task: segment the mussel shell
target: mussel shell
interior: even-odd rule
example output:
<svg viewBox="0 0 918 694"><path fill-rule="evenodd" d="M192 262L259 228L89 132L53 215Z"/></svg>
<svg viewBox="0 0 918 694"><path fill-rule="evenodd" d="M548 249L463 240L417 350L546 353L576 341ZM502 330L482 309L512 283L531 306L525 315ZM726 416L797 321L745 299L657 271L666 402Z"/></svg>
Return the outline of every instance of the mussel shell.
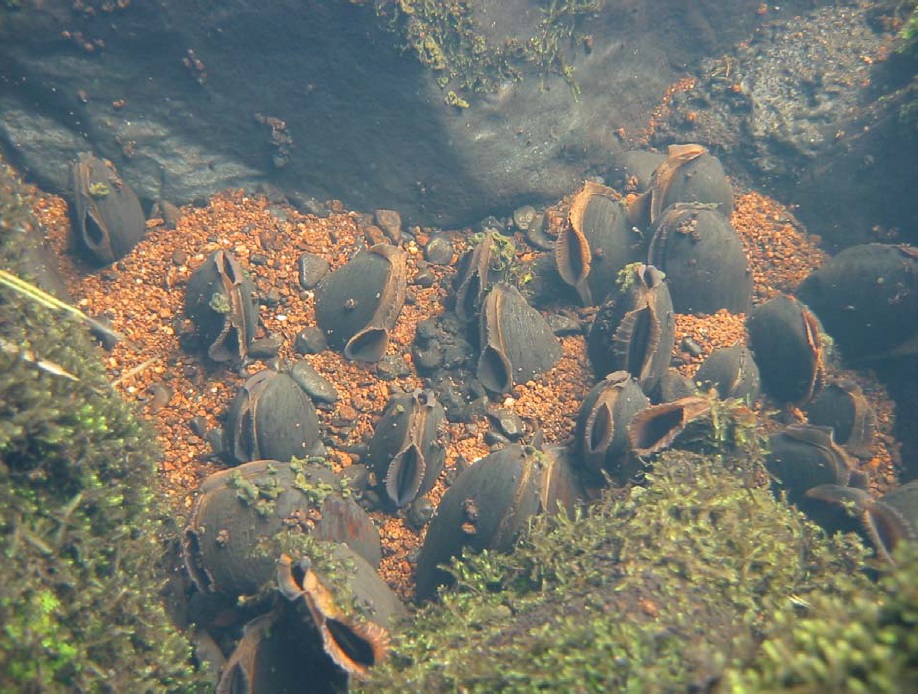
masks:
<svg viewBox="0 0 918 694"><path fill-rule="evenodd" d="M495 233L490 231L484 233L476 245L462 256L458 265L455 286L455 303L454 312L463 321L470 322L476 319L480 314L485 297L493 284L504 279L505 272L497 255Z"/></svg>
<svg viewBox="0 0 918 694"><path fill-rule="evenodd" d="M747 317L746 325L749 337L749 346L754 355L765 391L780 403L801 404L809 401L821 386L823 374L822 360L821 329L815 317L806 307L794 298L781 295L755 307Z"/></svg>
<svg viewBox="0 0 918 694"><path fill-rule="evenodd" d="M185 312L194 323L199 334L207 346L208 357L214 361L241 364L245 361L256 330L258 317L253 301L254 286L230 251L214 251L190 276L185 293Z"/></svg>
<svg viewBox="0 0 918 694"><path fill-rule="evenodd" d="M517 289L510 285L499 283L492 287L485 300L480 319L480 353L476 374L485 388L494 393L508 393L514 384L525 383L553 367L561 357L561 345L543 316L535 309L531 307Z"/></svg>
<svg viewBox="0 0 918 694"><path fill-rule="evenodd" d="M291 523L302 529L308 521L311 525L310 533L315 539L345 542L375 566L382 556L378 533L371 519L352 498L343 498L339 492L344 490L338 477L328 469L319 465L261 460L212 474L203 482L183 540L183 555L188 572L202 591L223 593L229 596L254 595L273 575L277 558L269 550L273 538L283 531L292 532Z"/></svg>
<svg viewBox="0 0 918 694"><path fill-rule="evenodd" d="M145 218L138 198L133 189L118 176L114 166L110 161L98 158L87 152L79 153L78 160L71 166L71 182L74 198L74 230L80 246L98 263L107 265L127 255L143 237L146 231Z"/></svg>
<svg viewBox="0 0 918 694"><path fill-rule="evenodd" d="M343 351L345 357L352 360L370 362L378 361L385 353L390 333L403 307L407 286L406 252L389 244L379 244L359 253L345 264L321 280L315 291L316 322L325 333L330 346Z"/></svg>
<svg viewBox="0 0 918 694"><path fill-rule="evenodd" d="M716 348L701 365L695 375L694 381L703 392L715 387L720 399L735 398L743 399L752 404L758 398L760 387L760 374L752 354L748 348L743 345L736 344L735 346Z"/></svg>
<svg viewBox="0 0 918 694"><path fill-rule="evenodd" d="M397 507L402 507L432 488L444 466L445 449L439 438L445 419L445 412L431 390L405 394L396 394L391 397L368 445L366 462L373 467L389 501Z"/></svg>
<svg viewBox="0 0 918 694"><path fill-rule="evenodd" d="M872 243L847 248L832 258L803 281L797 291L798 296L814 311L846 357L854 359L916 352L918 346L915 342L918 335L918 248L905 245L888 245Z"/></svg>
<svg viewBox="0 0 918 694"><path fill-rule="evenodd" d="M604 374L622 370L632 375L646 392L652 390L669 365L675 340L675 320L671 298L662 273L652 266L638 265L628 269L624 288L610 294L597 312L587 337L588 355L595 372Z"/></svg>
<svg viewBox="0 0 918 694"><path fill-rule="evenodd" d="M647 150L629 150L615 155L613 165L606 178L611 187L624 193L643 193L649 188L654 172L666 158L664 154Z"/></svg>
<svg viewBox="0 0 918 694"><path fill-rule="evenodd" d="M655 454L671 446L690 424L706 416L711 410L711 402L704 396L690 396L644 408L634 415L628 427L628 439L632 450L637 456L645 457Z"/></svg>
<svg viewBox="0 0 918 694"><path fill-rule="evenodd" d="M740 237L724 215L708 206L695 203L680 203L668 207L659 220L649 248L648 263L662 270L666 274L675 312L685 314L712 314L722 308L734 313L743 313L748 309L752 293L752 277Z"/></svg>
<svg viewBox="0 0 918 694"><path fill-rule="evenodd" d="M558 236L556 243L556 264L561 278L568 284L576 288L584 305L600 303L606 295L615 288L615 281L619 272L628 264L640 260L643 253L643 244L640 236L632 230L626 219L626 212L613 189L588 180L572 202L569 214L568 223Z"/></svg>
<svg viewBox="0 0 918 694"><path fill-rule="evenodd" d="M860 387L852 381L842 380L828 383L805 409L810 424L832 427L834 434L834 440L855 455L866 458L872 456L872 446L876 437L876 415Z"/></svg>
<svg viewBox="0 0 918 694"><path fill-rule="evenodd" d="M666 179L655 176L658 180L651 184L659 187L654 192L652 220L653 225L668 207L677 203L700 203L708 205L714 204L720 213L729 218L733 210L733 192L729 181L719 160L704 149L697 155L680 159L679 150L674 151L675 146L671 146L669 158L676 157L678 163ZM685 149L698 146L684 145Z"/></svg>
<svg viewBox="0 0 918 694"><path fill-rule="evenodd" d="M766 468L776 479L779 486L787 491L789 501L799 502L810 488L825 484L847 485L857 477L852 477L854 466L845 451L833 441L831 428L805 424L794 424L769 437L769 451L766 456Z"/></svg>
<svg viewBox="0 0 918 694"><path fill-rule="evenodd" d="M648 395L654 404L674 401L686 397L698 395L698 389L692 379L686 376L674 368L670 367L662 375L653 389Z"/></svg>
<svg viewBox="0 0 918 694"><path fill-rule="evenodd" d="M431 522L418 561L416 577L416 594L419 600L429 598L439 585L449 580L449 573L439 568L467 547L475 551L484 550L509 551L532 517L543 512L572 511L581 491L564 449L554 448L543 451L519 444L512 444L481 459L462 472L441 499L437 514Z"/></svg>
<svg viewBox="0 0 918 694"><path fill-rule="evenodd" d="M627 372L619 371L608 375L588 393L579 410L575 430L575 461L582 464L594 482L599 480L603 470L616 477L618 482L623 482L631 473L624 464L630 449L627 428L636 413L650 405L650 401L633 378Z"/></svg>
<svg viewBox="0 0 918 694"><path fill-rule="evenodd" d="M229 409L224 430L224 450L238 463L261 459L271 459L285 462L294 457L305 457L314 452L320 441L319 424L315 408L308 394L286 373L265 369L251 376L240 389Z"/></svg>

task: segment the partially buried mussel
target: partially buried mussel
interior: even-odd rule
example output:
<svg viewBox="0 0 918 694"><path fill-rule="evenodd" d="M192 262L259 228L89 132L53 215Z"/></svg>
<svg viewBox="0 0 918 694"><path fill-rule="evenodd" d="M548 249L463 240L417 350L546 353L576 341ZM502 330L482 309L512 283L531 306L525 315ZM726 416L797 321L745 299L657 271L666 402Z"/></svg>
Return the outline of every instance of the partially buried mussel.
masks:
<svg viewBox="0 0 918 694"><path fill-rule="evenodd" d="M261 460L212 474L203 483L183 539L183 551L186 568L197 586L205 593L216 592L232 597L254 595L271 579L279 553L302 536L318 541L344 542L375 567L381 559L381 548L378 533L371 519L354 500L346 483L326 467L315 463L268 461Z"/></svg>
<svg viewBox="0 0 918 694"><path fill-rule="evenodd" d="M299 384L287 373L265 369L249 377L239 390L229 410L224 429L224 452L235 464L260 459L273 459L286 462L295 457L303 457L322 453L317 414L311 399Z"/></svg>
<svg viewBox="0 0 918 694"><path fill-rule="evenodd" d="M367 461L374 469L389 502L397 507L402 507L432 488L443 468L446 450L439 438L445 423L445 413L432 390L393 395L377 425L368 447Z"/></svg>
<svg viewBox="0 0 918 694"><path fill-rule="evenodd" d="M258 319L253 300L254 286L232 253L228 251L218 250L210 254L207 258L192 274L187 284L185 296L185 312L194 323L198 333L206 344L208 357L217 362L228 362L237 366L245 363L254 337Z"/></svg>
<svg viewBox="0 0 918 694"><path fill-rule="evenodd" d="M478 241L460 260L456 277L455 305L454 312L462 321L469 322L475 320L480 312L485 298L492 285L505 279L506 274L507 254L512 254L512 249L504 245L510 241L490 230L482 234Z"/></svg>
<svg viewBox="0 0 918 694"><path fill-rule="evenodd" d="M90 254L91 258L99 264L107 265L127 255L143 237L146 229L144 216L138 197L130 186L120 178L113 164L84 151L71 168L71 183L73 195L74 230L79 246Z"/></svg>
<svg viewBox="0 0 918 694"><path fill-rule="evenodd" d="M388 244L377 244L359 253L345 264L322 279L315 291L316 302L315 307L317 324L325 333L331 347L342 350L345 357L352 360L367 362L376 362L384 355L389 342L389 337L404 304L407 286L406 251Z"/></svg>
<svg viewBox="0 0 918 694"><path fill-rule="evenodd" d="M721 399L736 398L745 400L750 404L755 402L758 397L760 388L760 374L752 354L746 346L738 344L715 349L701 365L695 375L694 381L703 392L714 388Z"/></svg>

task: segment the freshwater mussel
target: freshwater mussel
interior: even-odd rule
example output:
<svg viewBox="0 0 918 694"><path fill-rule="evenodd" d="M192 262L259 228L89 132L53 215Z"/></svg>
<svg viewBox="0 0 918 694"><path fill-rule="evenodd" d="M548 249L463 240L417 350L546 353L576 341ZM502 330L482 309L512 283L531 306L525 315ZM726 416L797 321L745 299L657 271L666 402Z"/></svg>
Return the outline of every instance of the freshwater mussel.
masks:
<svg viewBox="0 0 918 694"><path fill-rule="evenodd" d="M79 247L88 253L94 261L102 265L107 265L127 255L143 237L146 229L144 216L138 197L131 187L120 178L113 164L90 153L79 153L77 161L71 166L71 183L74 202L74 229Z"/></svg>
<svg viewBox="0 0 918 694"><path fill-rule="evenodd" d="M628 426L628 439L632 452L641 457L648 457L669 447L681 436L685 435L690 426L708 416L712 409L712 400L706 396L692 395L644 408L636 413ZM705 430L704 439L709 438Z"/></svg>
<svg viewBox="0 0 918 694"><path fill-rule="evenodd" d="M653 266L634 264L623 270L623 282L617 291L611 293L597 312L587 338L588 355L595 372L602 375L621 370L633 376L647 392L651 391L669 365L675 340L675 318L669 291L664 281L665 275Z"/></svg>
<svg viewBox="0 0 918 694"><path fill-rule="evenodd" d="M377 362L386 352L390 333L403 307L407 288L406 251L388 244L377 244L357 254L344 265L323 278L315 290L316 323L325 332L330 346L342 350L345 357L354 361Z"/></svg>
<svg viewBox="0 0 918 694"><path fill-rule="evenodd" d="M372 466L389 502L398 508L404 506L419 496L427 493L433 486L443 468L445 457L445 449L440 438L445 422L445 413L432 390L419 391L409 394L405 393L393 395L375 429L374 434L368 445L367 462Z"/></svg>
<svg viewBox="0 0 918 694"><path fill-rule="evenodd" d="M829 382L806 407L806 412L809 423L832 427L834 434L834 440L852 454L862 458L869 458L872 454L872 447L876 437L876 415L859 385L847 378Z"/></svg>
<svg viewBox="0 0 918 694"><path fill-rule="evenodd" d="M438 567L461 553L466 546L477 552L482 550L509 551L532 517L543 512L572 512L582 492L569 461L569 453L565 448L555 447L542 450L534 446L516 443L509 445L475 462L460 474L442 497L437 514L431 522L418 561L416 575L416 594L419 599L429 598L439 585L449 580L449 574Z"/></svg>
<svg viewBox="0 0 918 694"><path fill-rule="evenodd" d="M744 313L748 308L752 293L752 277L740 237L725 216L711 206L698 203L677 203L668 207L659 219L648 251L648 262L665 273L676 312L692 314L712 314L723 308L734 313Z"/></svg>
<svg viewBox="0 0 918 694"><path fill-rule="evenodd" d="M606 472L618 482L623 484L634 472L626 465L630 449L627 428L636 413L650 405L649 400L633 377L625 371L617 371L608 375L589 392L580 407L575 429L575 460L583 465L592 484L602 482L602 473Z"/></svg>
<svg viewBox="0 0 918 694"><path fill-rule="evenodd" d="M836 340L844 356L851 359L883 357L915 353L918 349L918 260L918 248L906 245L888 245L873 243L847 248L832 258L803 281L797 291L798 296L815 312L826 329Z"/></svg>
<svg viewBox="0 0 918 694"><path fill-rule="evenodd" d="M381 559L381 547L378 533L371 519L355 501L346 483L329 469L318 463L259 460L215 473L204 480L183 538L183 552L186 568L199 589L206 593L219 593L230 597L254 595L271 579L276 562L286 541L294 541L301 536L320 541L344 542L375 567Z"/></svg>
<svg viewBox="0 0 918 694"><path fill-rule="evenodd" d="M809 401L822 386L824 367L823 335L818 320L807 307L792 297L780 295L752 309L746 321L749 338L749 346L755 357L765 391L781 404L801 405Z"/></svg>
<svg viewBox="0 0 918 694"><path fill-rule="evenodd" d="M322 453L317 414L310 396L288 373L265 369L249 377L239 390L229 409L224 428L224 452L232 462L241 463L261 459L272 459L286 462L295 457L303 457Z"/></svg>
<svg viewBox="0 0 918 694"><path fill-rule="evenodd" d="M760 374L752 354L745 345L737 344L728 347L721 347L714 350L701 365L695 374L694 381L703 392L714 388L721 399L738 398L753 404L758 397L760 388Z"/></svg>
<svg viewBox="0 0 918 694"><path fill-rule="evenodd" d="M561 357L561 345L543 316L531 306L514 286L498 282L488 293L481 311L479 332L480 342L480 352L476 373L477 377L487 390L496 393L508 393L514 384L524 383L553 367Z"/></svg>
<svg viewBox="0 0 918 694"><path fill-rule="evenodd" d="M185 294L185 312L194 323L198 333L206 344L208 357L217 362L228 362L237 366L245 364L255 333L258 319L253 300L254 286L230 251L218 250L210 254L200 266L190 275Z"/></svg>
<svg viewBox="0 0 918 694"><path fill-rule="evenodd" d="M601 302L608 293L615 288L615 281L619 272L628 264L638 261L643 254L643 243L640 235L635 232L627 222L625 210L614 190L598 183L587 181L571 203L567 224L557 237L555 249L556 266L563 281L576 289L582 303L588 305Z"/></svg>
<svg viewBox="0 0 918 694"><path fill-rule="evenodd" d="M482 233L472 248L463 255L458 264L455 286L455 303L454 312L464 323L474 321L479 315L488 292L494 284L506 279L506 269L513 251L510 240L494 231L488 231Z"/></svg>

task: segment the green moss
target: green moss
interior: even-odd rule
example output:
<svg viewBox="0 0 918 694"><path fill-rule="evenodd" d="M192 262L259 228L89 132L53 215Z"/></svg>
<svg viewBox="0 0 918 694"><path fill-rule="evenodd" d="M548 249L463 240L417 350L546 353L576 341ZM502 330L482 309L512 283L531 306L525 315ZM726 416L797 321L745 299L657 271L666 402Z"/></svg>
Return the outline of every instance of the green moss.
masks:
<svg viewBox="0 0 918 694"><path fill-rule="evenodd" d="M854 536L829 538L756 482L762 469L747 453L735 458L671 451L653 465L645 487L609 491L582 517L541 519L512 555L482 553L453 563L457 587L441 594L441 602L422 607L404 632L393 634L393 655L364 688L368 691L615 691L685 691L693 686L705 690L729 669L751 661L763 637L775 627L777 616L823 593L836 595L842 603L854 595L870 595L873 586L858 570L866 552Z"/></svg>
<svg viewBox="0 0 918 694"><path fill-rule="evenodd" d="M126 403L112 391L86 327L5 288L0 291L0 338L24 351L0 350L0 527L0 692L129 690L162 691L193 691L198 681L191 668L189 643L169 622L159 592L165 581L159 558L165 553L153 484L157 452L151 432L135 419ZM8 169L0 163L0 266L33 283L34 223L29 210L30 195ZM74 376L76 380L38 368L31 356L46 360Z"/></svg>

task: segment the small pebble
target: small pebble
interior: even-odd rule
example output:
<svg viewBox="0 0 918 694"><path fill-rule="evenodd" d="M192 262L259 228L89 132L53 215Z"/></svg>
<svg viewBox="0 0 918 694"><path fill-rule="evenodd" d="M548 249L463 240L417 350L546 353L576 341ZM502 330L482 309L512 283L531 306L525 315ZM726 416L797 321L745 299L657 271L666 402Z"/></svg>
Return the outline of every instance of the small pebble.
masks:
<svg viewBox="0 0 918 694"><path fill-rule="evenodd" d="M300 286L304 289L312 289L316 287L321 279L330 271L330 264L326 259L318 255L310 253L305 253L298 258L297 267L298 279Z"/></svg>
<svg viewBox="0 0 918 694"><path fill-rule="evenodd" d="M402 221L398 212L393 210L381 209L376 209L374 215L376 224L381 227L387 238L394 244L398 244L401 240L401 233Z"/></svg>
<svg viewBox="0 0 918 694"><path fill-rule="evenodd" d="M443 235L434 235L428 242L424 249L424 255L426 260L431 263L439 265L449 265L452 261L454 251L451 242Z"/></svg>
<svg viewBox="0 0 918 694"><path fill-rule="evenodd" d="M294 348L297 353L302 355L313 354L318 354L326 350L328 346L326 338L323 332L320 328L313 326L304 329L297 333L294 343Z"/></svg>

